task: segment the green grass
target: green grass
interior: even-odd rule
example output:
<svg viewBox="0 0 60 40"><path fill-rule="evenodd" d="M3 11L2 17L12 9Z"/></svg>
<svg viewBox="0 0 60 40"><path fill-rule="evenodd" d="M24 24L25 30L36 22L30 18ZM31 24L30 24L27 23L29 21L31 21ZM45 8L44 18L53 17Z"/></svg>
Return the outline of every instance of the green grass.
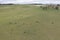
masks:
<svg viewBox="0 0 60 40"><path fill-rule="evenodd" d="M39 7L28 5L14 5L10 6L6 5L8 6L3 6L1 7L0 5L0 40L60 40L60 10L49 9L47 10L43 10Z"/></svg>

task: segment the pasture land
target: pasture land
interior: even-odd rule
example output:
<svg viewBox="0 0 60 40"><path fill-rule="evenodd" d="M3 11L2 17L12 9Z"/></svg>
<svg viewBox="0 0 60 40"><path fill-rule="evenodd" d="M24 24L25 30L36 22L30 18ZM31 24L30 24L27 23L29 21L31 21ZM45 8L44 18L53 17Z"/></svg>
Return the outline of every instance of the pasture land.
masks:
<svg viewBox="0 0 60 40"><path fill-rule="evenodd" d="M60 40L60 10L50 9L46 10L42 10L40 7L29 5L11 5L13 6L9 5L11 6L5 5L7 6L0 6L0 40Z"/></svg>

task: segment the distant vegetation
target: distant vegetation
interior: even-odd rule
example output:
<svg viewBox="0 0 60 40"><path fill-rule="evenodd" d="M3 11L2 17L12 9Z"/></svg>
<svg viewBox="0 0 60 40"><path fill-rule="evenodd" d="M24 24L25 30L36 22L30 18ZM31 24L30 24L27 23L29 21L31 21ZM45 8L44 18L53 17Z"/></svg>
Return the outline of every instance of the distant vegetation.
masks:
<svg viewBox="0 0 60 40"><path fill-rule="evenodd" d="M15 5L13 3L9 3L7 4L0 4L1 5Z"/></svg>

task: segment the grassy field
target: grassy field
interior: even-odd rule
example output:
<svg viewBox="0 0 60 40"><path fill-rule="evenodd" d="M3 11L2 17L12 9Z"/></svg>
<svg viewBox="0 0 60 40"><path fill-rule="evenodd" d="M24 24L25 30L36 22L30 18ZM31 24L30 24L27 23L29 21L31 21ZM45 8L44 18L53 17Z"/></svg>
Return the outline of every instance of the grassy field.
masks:
<svg viewBox="0 0 60 40"><path fill-rule="evenodd" d="M28 5L13 5L9 6L8 5L4 6L0 6L0 40L60 40L60 10L50 9L46 10L42 10L40 7Z"/></svg>

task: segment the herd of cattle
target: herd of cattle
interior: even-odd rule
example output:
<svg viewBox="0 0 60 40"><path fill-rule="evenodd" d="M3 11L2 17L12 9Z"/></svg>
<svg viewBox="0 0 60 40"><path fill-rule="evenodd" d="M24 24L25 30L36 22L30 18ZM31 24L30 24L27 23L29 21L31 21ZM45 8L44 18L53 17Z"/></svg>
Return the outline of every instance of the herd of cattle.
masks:
<svg viewBox="0 0 60 40"><path fill-rule="evenodd" d="M59 10L60 5L44 5L39 7L41 7L41 8L46 10L47 9L52 8L58 10Z"/></svg>

